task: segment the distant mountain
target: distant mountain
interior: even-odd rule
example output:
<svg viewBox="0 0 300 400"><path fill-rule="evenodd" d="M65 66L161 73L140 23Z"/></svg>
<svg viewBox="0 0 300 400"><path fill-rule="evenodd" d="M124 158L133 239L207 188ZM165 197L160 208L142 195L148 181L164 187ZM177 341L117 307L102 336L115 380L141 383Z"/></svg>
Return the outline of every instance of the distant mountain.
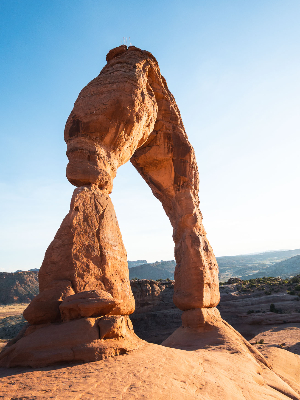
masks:
<svg viewBox="0 0 300 400"><path fill-rule="evenodd" d="M288 278L300 274L300 255L298 255L276 263L270 266L263 269L263 270L247 276L247 279L250 279L264 277L275 277ZM246 279L243 276L242 279Z"/></svg>
<svg viewBox="0 0 300 400"><path fill-rule="evenodd" d="M217 257L217 261L219 266L219 275L220 281L226 281L232 277L238 277L245 280L263 276L286 277L292 276L300 273L297 256L300 256L300 249L294 250L276 251L245 255L231 256ZM141 279L174 279L174 273L176 262L174 260L146 264L130 268L130 279L136 278Z"/></svg>
<svg viewBox="0 0 300 400"><path fill-rule="evenodd" d="M136 267L140 265L147 264L147 261L145 260L138 260L136 261L128 261L128 266L129 268Z"/></svg>
<svg viewBox="0 0 300 400"><path fill-rule="evenodd" d="M173 260L169 261L164 261L152 263L149 263L135 267L129 268L129 275L130 279L150 279L154 280L161 279L174 279L174 273L176 262Z"/></svg>
<svg viewBox="0 0 300 400"><path fill-rule="evenodd" d="M226 281L232 277L238 277L242 279L249 279L257 277L270 276L290 276L294 274L292 265L294 261L291 262L290 267L292 268L291 273L281 271L279 266L276 272L272 267L276 263L292 258L295 256L300 255L300 249L294 249L296 250L274 251L255 254L233 256L217 257L217 261L219 266L219 275L220 281Z"/></svg>
<svg viewBox="0 0 300 400"><path fill-rule="evenodd" d="M38 276L37 272L29 271L22 271L13 273L0 272L0 304L23 303L30 302L33 298L33 297L39 293Z"/></svg>

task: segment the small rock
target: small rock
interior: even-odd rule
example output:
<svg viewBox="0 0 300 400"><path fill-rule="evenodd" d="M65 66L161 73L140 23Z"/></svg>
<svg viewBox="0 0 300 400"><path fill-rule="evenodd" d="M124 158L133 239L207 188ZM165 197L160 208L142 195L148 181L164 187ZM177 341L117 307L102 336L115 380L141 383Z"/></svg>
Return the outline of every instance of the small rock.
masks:
<svg viewBox="0 0 300 400"><path fill-rule="evenodd" d="M61 315L62 321L67 321L83 317L95 317L108 314L118 303L108 292L99 290L91 290L82 292L69 296L61 303L59 307Z"/></svg>

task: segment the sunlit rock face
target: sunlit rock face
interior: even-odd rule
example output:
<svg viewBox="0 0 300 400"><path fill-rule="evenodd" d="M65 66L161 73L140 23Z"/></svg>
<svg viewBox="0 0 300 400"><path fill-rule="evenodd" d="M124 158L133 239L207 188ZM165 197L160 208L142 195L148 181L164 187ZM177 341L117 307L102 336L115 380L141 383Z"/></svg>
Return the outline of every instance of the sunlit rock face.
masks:
<svg viewBox="0 0 300 400"><path fill-rule="evenodd" d="M91 361L110 355L115 355L140 346L140 341L134 333L128 316L134 311L134 300L130 286L126 252L110 196L118 168L130 160L160 201L173 227L176 261L174 295L173 299L176 306L190 315L217 315L213 308L219 303L218 267L203 226L198 197L199 185L198 171L194 151L187 138L178 108L155 59L152 54L134 47L121 46L110 51L107 56L107 63L98 76L81 90L65 126L65 137L68 159L67 178L76 187L71 202L70 210L46 252L39 274L40 294L35 297L24 312L24 316L31 325L25 336L17 342L14 357L12 348L2 365L30 365L34 366L61 361ZM28 346L28 335L34 335L39 347L31 346L30 361L24 361L23 352ZM50 324L56 324L57 336L53 338L53 348L44 350L42 337L52 338L53 330ZM79 320L86 320L78 331L68 332L76 327ZM80 336L81 328L90 329L91 335ZM211 312L189 312L203 308L212 308ZM69 344L65 337L72 337Z"/></svg>
<svg viewBox="0 0 300 400"><path fill-rule="evenodd" d="M216 306L219 301L218 276L218 267L203 226L198 197L199 183L198 171L194 151L187 138L178 108L155 59L150 53L133 47L121 46L110 51L107 56L107 64L96 79L91 81L81 92L68 119L65 130L65 138L68 148L67 153L69 160L67 168L67 176L70 182L76 185L96 184L101 189L110 193L117 169L129 159L151 188L155 196L161 201L174 229L175 254L176 262L174 303L183 310Z"/></svg>
<svg viewBox="0 0 300 400"><path fill-rule="evenodd" d="M145 57L144 52L131 47L129 52L125 46L121 46L117 52L113 49L107 56L108 62L97 78L91 81L80 93L66 124L65 131L65 140L67 144L67 154L69 161L67 168L67 178L73 185L80 186L90 184L97 184L101 189L106 190L110 193L112 189L112 182L116 174L117 169L131 158L136 149L144 143L153 129L157 115L157 103L152 89L148 82L147 72L151 65L151 57Z"/></svg>

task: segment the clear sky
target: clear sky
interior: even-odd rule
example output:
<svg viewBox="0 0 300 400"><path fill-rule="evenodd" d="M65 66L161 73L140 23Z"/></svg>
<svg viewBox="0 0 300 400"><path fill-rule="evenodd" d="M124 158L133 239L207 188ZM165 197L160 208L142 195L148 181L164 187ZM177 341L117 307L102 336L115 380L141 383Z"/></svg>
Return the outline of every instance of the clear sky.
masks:
<svg viewBox="0 0 300 400"><path fill-rule="evenodd" d="M73 188L64 176L67 160L63 132L66 120L81 89L100 72L105 63L106 52L122 43L123 37L128 37L133 45L152 52L156 58L180 109L189 139L195 149L200 175L200 206L209 240L217 256L257 252L271 250L300 248L300 214L299 210L300 142L300 0L294 0L158 0L147 1L91 0L0 0L0 168L0 272L40 267L47 248L68 210ZM151 261L173 259L172 228L160 204L129 162L118 171L112 195L129 260L144 259Z"/></svg>

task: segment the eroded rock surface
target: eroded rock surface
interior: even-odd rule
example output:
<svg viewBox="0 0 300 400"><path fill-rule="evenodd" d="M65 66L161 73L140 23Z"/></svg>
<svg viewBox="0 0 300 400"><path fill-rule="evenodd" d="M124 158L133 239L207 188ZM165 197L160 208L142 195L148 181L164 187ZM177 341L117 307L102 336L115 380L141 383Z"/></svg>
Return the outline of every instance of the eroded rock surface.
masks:
<svg viewBox="0 0 300 400"><path fill-rule="evenodd" d="M52 324L57 324L57 330L67 337L68 328L77 321L102 317L106 332L104 336L100 333L99 340L112 340L116 335L121 337L130 336L128 343L138 346L129 323L124 322L134 310L134 299L130 287L127 257L113 206L109 197L118 168L130 160L160 201L172 224L176 263L173 301L177 307L185 312L215 307L219 303L218 267L203 226L198 197L199 179L194 150L188 140L177 105L161 73L157 62L151 53L133 47L120 46L107 54L107 64L96 78L83 88L66 123L64 136L67 144L67 178L73 185L78 186L73 195L69 212L47 250L39 274L39 293L24 312L24 316L34 329L28 328L27 335L32 337L52 336L54 332ZM25 348L29 339L24 336L0 356L0 363L10 366L23 362ZM94 341L95 324L91 324L91 339L83 340L82 360L93 360L106 352L89 343ZM53 341L52 352L58 355L65 340L57 338ZM36 355L28 365L40 365L47 360ZM102 349L107 348L103 343L97 342Z"/></svg>
<svg viewBox="0 0 300 400"><path fill-rule="evenodd" d="M60 362L90 362L121 354L124 354L140 347L144 343L134 333L128 316L106 316L104 321L100 318L82 318L61 323L43 324L29 326L25 331L23 335L16 343L12 344L8 343L1 353L1 367L9 367L22 366L39 367L49 365Z"/></svg>
<svg viewBox="0 0 300 400"><path fill-rule="evenodd" d="M24 312L24 317L32 324L44 323L57 321L61 319L59 305L69 296L94 290L111 297L115 305L106 313L128 315L134 311L134 299L131 291L127 263L127 256L112 203L108 194L93 186L76 188L73 195L69 212L63 221L53 241L47 250L43 263L39 272L39 280L40 294L36 296ZM77 316L86 317L86 312ZM99 310L98 316L103 315Z"/></svg>
<svg viewBox="0 0 300 400"><path fill-rule="evenodd" d="M153 193L161 202L174 230L175 254L176 261L174 303L182 310L216 306L219 301L218 276L218 267L212 250L207 239L202 223L202 217L199 207L199 176L194 151L188 140L177 105L159 69L158 63L150 53L133 47L122 46L108 53L108 62L98 77L91 81L80 93L66 124L65 137L68 148L67 153L69 160L67 175L70 182L78 186L94 184L108 193L112 190L112 183L118 168L130 160L135 167L151 188Z"/></svg>
<svg viewBox="0 0 300 400"><path fill-rule="evenodd" d="M73 319L77 319L83 317L95 317L101 315L107 315L114 309L118 306L117 302L108 292L97 290L99 291L94 290L88 291L80 292L76 294L66 297L60 305L59 307L61 315L62 321L68 321Z"/></svg>

